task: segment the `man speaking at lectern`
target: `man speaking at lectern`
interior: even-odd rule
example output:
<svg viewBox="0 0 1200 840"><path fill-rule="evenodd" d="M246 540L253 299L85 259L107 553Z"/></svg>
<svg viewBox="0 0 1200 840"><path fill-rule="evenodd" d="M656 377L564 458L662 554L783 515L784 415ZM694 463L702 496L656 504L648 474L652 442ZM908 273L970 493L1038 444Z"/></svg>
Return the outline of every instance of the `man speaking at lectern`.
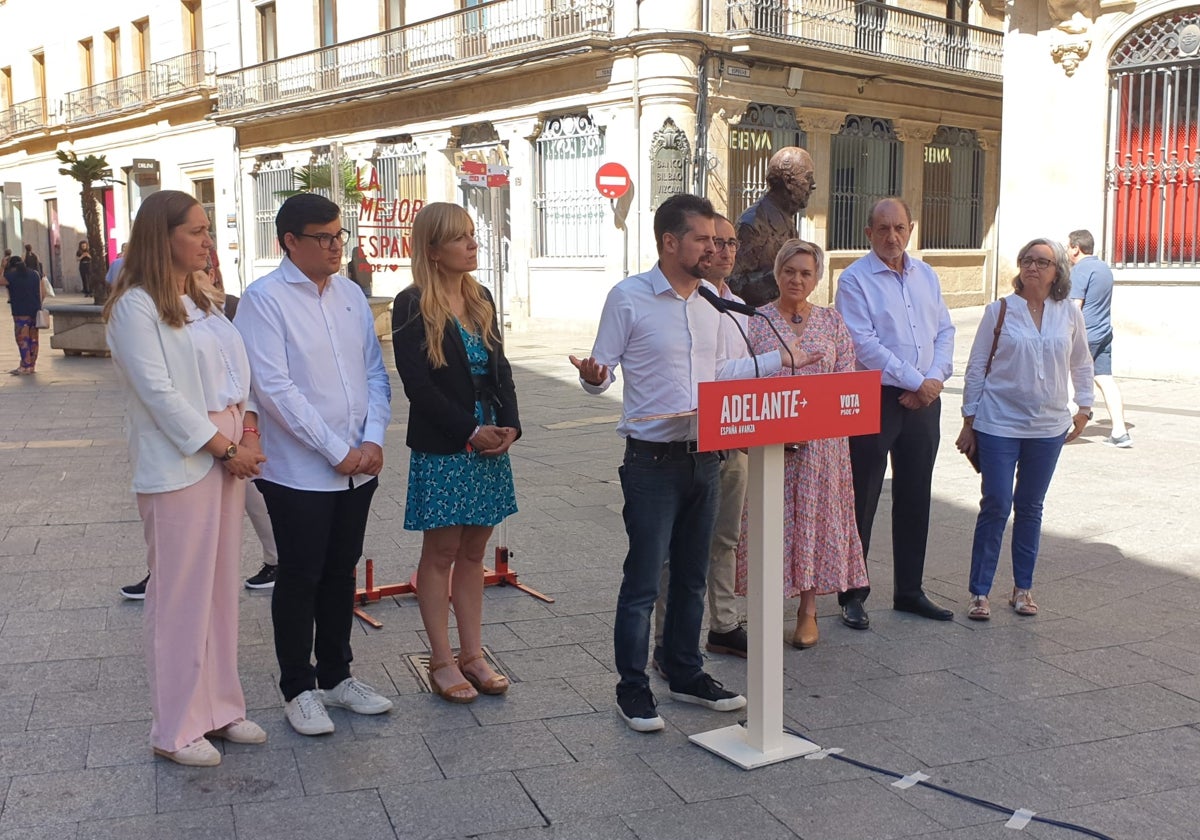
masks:
<svg viewBox="0 0 1200 840"><path fill-rule="evenodd" d="M622 415L616 431L627 440L623 463L619 470L624 500L623 516L629 541L615 617L614 653L619 679L616 691L619 714L634 731L649 732L664 729L646 673L651 615L664 562L669 566L662 663L673 699L726 712L745 707L746 698L729 691L703 671L699 644L709 552L719 498L719 454L696 451L697 383L719 379L754 377L756 361L761 374L775 373L782 366L779 350L755 358L728 359L724 331L737 328L697 292L715 254L715 211L707 199L681 193L666 200L655 213L653 226L660 260L650 271L626 278L611 289L604 306L592 355L585 359L570 357L587 392L599 395L615 381L615 367L622 367L625 377ZM816 361L794 341L789 344L796 367Z"/></svg>

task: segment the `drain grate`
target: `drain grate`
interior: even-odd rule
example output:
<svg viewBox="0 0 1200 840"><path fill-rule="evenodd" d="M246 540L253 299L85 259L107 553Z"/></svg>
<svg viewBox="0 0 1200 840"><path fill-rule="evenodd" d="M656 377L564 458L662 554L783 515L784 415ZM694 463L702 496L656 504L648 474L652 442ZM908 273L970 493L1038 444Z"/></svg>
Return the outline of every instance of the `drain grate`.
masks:
<svg viewBox="0 0 1200 840"><path fill-rule="evenodd" d="M427 651L419 654L410 654L405 657L410 670L420 683L424 692L433 693L427 668L430 661L430 655ZM485 659L494 671L509 678L510 682L517 681L503 669L494 655L486 645L481 649Z"/></svg>

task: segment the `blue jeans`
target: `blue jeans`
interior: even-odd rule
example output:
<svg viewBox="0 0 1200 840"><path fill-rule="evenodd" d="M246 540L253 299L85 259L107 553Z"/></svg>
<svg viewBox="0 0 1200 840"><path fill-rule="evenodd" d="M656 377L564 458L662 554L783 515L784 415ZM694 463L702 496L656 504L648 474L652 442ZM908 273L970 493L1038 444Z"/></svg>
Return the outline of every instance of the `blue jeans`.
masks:
<svg viewBox="0 0 1200 840"><path fill-rule="evenodd" d="M975 431L981 471L982 497L974 535L969 590L972 595L989 595L998 562L1005 526L1011 510L1013 517L1012 562L1015 587L1023 589L1031 588L1040 543L1043 503L1067 433L1049 438L1008 438Z"/></svg>
<svg viewBox="0 0 1200 840"><path fill-rule="evenodd" d="M615 663L620 677L618 689L649 685L646 670L652 611L659 592L659 583L664 563L669 563L669 580L663 634L663 665L672 686L683 687L703 671L698 641L703 617L709 549L719 504L719 459L715 453L704 453L656 456L628 449L619 472L624 498L623 516L629 543L617 605L614 632Z"/></svg>

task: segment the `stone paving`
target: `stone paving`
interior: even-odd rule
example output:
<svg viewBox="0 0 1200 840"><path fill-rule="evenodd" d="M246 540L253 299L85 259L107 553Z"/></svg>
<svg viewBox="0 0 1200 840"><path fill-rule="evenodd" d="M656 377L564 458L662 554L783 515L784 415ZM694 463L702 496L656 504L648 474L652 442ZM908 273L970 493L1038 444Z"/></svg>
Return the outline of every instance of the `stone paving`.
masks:
<svg viewBox="0 0 1200 840"><path fill-rule="evenodd" d="M186 769L152 757L148 746L149 708L140 641L140 604L121 600L116 588L142 577L144 551L121 428L121 398L108 360L64 357L45 343L35 378L0 377L0 467L7 490L0 507L0 840L83 838L486 838L490 840L736 838L839 840L1011 838L1004 816L927 789L897 790L889 778L833 759L796 760L747 773L688 743L686 735L730 723L734 717L672 702L655 677L667 731L649 736L630 732L614 712L611 625L625 542L620 515L616 394L590 398L579 388L564 356L588 351L590 336L512 336L510 343L526 434L513 450L520 510L505 537L522 582L556 598L548 605L509 587L486 590L485 641L515 683L507 696L454 707L423 691L408 658L426 649L414 599L389 597L366 608L384 628L355 627L356 673L395 699L393 712L373 719L331 709L338 731L322 738L297 737L285 723L276 686L268 593L242 592L240 664L250 714L270 732L266 747L226 745L219 769ZM786 721L818 744L902 774L922 770L937 784L1129 840L1193 838L1200 781L1200 545L1195 498L1200 472L1200 383L1122 379L1136 447L1126 452L1102 446L1107 413L1064 452L1050 493L1036 587L1042 615L1024 620L999 607L990 623L968 622L963 615L978 479L953 448L962 376L947 386L927 574L927 590L960 613L953 622L934 622L891 612L888 525L881 520L872 563L871 630L857 633L839 624L834 597L820 598L820 645L804 652L785 647ZM406 581L415 568L419 536L402 531L407 455L403 439L406 402L395 380L395 414L366 543L379 583ZM745 662L713 655L707 666L727 686L745 689ZM981 310L957 311L959 373ZM1034 838L1079 838L1076 832L1033 823L1023 833ZM261 560L248 527L242 571L252 574ZM15 366L15 345L0 340L0 370ZM1005 593L1012 580L1002 561L994 592Z"/></svg>

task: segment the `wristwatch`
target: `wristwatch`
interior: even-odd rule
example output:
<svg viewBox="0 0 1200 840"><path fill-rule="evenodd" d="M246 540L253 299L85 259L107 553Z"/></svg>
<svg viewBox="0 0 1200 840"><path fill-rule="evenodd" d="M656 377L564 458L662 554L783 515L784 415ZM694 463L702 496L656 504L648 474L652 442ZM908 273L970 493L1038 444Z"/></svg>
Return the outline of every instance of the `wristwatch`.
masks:
<svg viewBox="0 0 1200 840"><path fill-rule="evenodd" d="M223 461L229 461L235 458L238 452L238 448L236 444L231 443L226 449L224 454L221 459Z"/></svg>

